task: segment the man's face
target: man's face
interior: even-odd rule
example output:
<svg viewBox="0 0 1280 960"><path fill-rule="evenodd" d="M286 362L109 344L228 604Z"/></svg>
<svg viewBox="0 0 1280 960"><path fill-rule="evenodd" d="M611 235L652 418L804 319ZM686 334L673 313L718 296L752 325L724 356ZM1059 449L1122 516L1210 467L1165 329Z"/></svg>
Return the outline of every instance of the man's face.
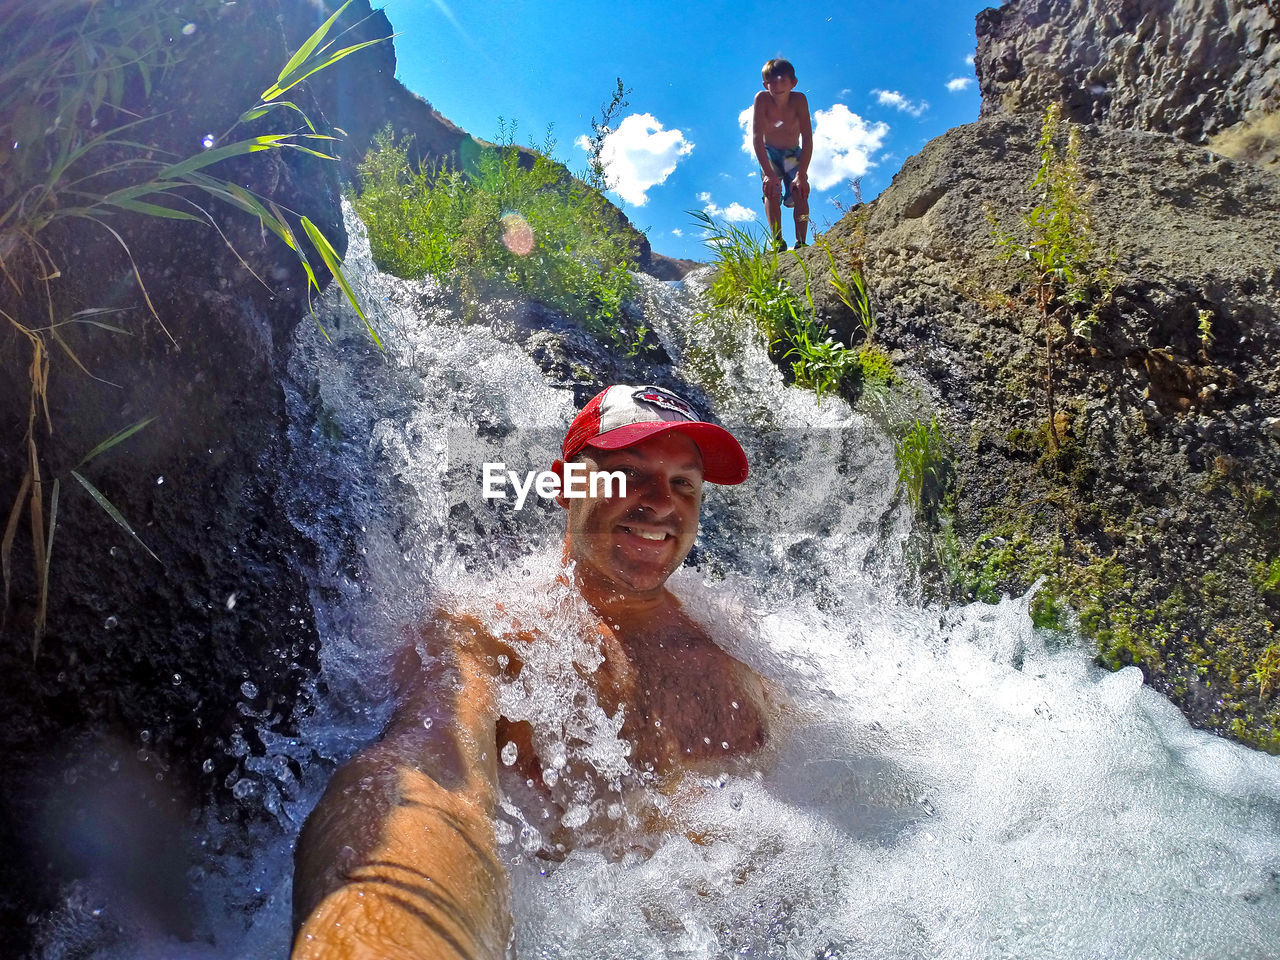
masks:
<svg viewBox="0 0 1280 960"><path fill-rule="evenodd" d="M585 448L581 454L588 471L622 472L626 477L626 496L559 499L569 512L567 535L571 558L578 562L579 572L604 587L627 593L652 593L658 591L690 552L697 535L702 491L702 457L696 444L685 434L672 430L630 447L615 451Z"/></svg>

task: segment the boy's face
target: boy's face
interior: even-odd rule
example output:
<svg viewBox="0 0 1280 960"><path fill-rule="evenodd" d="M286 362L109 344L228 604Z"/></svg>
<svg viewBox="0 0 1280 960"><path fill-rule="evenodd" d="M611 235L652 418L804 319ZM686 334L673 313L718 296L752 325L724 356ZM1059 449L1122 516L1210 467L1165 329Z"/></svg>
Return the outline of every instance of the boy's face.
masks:
<svg viewBox="0 0 1280 960"><path fill-rule="evenodd" d="M763 87L772 97L784 96L790 93L797 85L797 78L781 74L775 74L763 80Z"/></svg>

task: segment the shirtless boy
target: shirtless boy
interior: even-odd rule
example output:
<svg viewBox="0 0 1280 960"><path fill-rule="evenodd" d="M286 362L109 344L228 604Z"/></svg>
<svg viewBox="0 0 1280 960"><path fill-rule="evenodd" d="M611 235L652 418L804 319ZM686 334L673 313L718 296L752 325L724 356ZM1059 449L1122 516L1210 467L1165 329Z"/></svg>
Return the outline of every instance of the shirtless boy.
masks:
<svg viewBox="0 0 1280 960"><path fill-rule="evenodd" d="M510 742L532 782L541 785L530 727L498 716L494 685L526 668L520 649L538 641L535 632L494 636L477 619L440 612L405 650L397 670L398 706L382 737L340 768L300 834L294 861L295 960L350 958L502 958L511 932L510 891L495 837L499 752ZM567 512L564 577L584 602L604 659L587 680L606 713L624 710L620 736L631 743L630 763L660 778L674 776L707 760L751 754L765 743L768 725L761 679L723 651L685 613L664 584L687 556L697 535L703 483L740 484L749 467L741 447L725 429L701 419L684 400L660 388L616 385L596 396L572 422L555 468L580 459L589 471L621 471L626 478L625 494L559 500Z"/></svg>
<svg viewBox="0 0 1280 960"><path fill-rule="evenodd" d="M755 95L753 115L753 148L761 169L762 186L766 215L775 249L786 250L786 244L782 237L781 206L794 207L795 248L806 246L809 211L807 171L812 157L813 139L810 113L805 95L795 91L797 81L792 63L776 57L762 67L763 89Z"/></svg>

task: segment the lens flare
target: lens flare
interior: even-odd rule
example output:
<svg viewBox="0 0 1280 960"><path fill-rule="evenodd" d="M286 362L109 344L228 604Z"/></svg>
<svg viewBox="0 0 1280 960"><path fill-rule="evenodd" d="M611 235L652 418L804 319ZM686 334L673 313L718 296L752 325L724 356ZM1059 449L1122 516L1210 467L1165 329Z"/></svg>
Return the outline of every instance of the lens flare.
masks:
<svg viewBox="0 0 1280 960"><path fill-rule="evenodd" d="M509 212L500 217L503 230L503 243L510 252L519 256L527 256L534 250L534 234L532 228L521 214L513 212Z"/></svg>

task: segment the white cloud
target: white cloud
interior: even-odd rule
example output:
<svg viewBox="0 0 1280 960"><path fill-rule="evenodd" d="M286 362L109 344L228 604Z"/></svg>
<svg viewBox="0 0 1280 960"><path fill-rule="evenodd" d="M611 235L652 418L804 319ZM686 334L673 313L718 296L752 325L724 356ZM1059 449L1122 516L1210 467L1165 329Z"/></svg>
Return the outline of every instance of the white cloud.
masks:
<svg viewBox="0 0 1280 960"><path fill-rule="evenodd" d="M673 228L671 232L673 236L679 237L683 237L683 231L679 228Z"/></svg>
<svg viewBox="0 0 1280 960"><path fill-rule="evenodd" d="M975 65L975 54L971 54L967 55L965 59L966 63L971 66Z"/></svg>
<svg viewBox="0 0 1280 960"><path fill-rule="evenodd" d="M946 87L950 92L958 92L967 89L973 82L973 78L967 77L959 77L951 79L947 82Z"/></svg>
<svg viewBox="0 0 1280 960"><path fill-rule="evenodd" d="M900 111L909 113L913 116L919 117L928 107L928 103L924 101L911 101L898 92L874 89L870 92L877 97L878 101L881 105L890 106Z"/></svg>
<svg viewBox="0 0 1280 960"><path fill-rule="evenodd" d="M880 148L889 130L889 125L881 121L870 124L842 104L834 104L830 109L814 111L814 151L809 170L809 179L812 187L820 191L828 189L841 182L863 176L872 164L870 157Z"/></svg>
<svg viewBox="0 0 1280 960"><path fill-rule="evenodd" d="M735 201L725 208L717 206L713 201L710 192L703 192L698 195L698 200L704 205L703 209L709 216L722 218L727 221L732 222L752 221L756 219L756 212Z"/></svg>
<svg viewBox="0 0 1280 960"><path fill-rule="evenodd" d="M842 104L837 103L827 110L818 109L814 113L814 149L808 173L810 186L822 192L844 181L863 176L869 167L874 165L870 158L881 146L890 129L887 123L880 121L870 124ZM743 151L754 159L751 131L752 108L748 108L739 115L739 122L744 132Z"/></svg>
<svg viewBox="0 0 1280 960"><path fill-rule="evenodd" d="M649 113L627 116L606 136L600 158L606 166L606 185L625 201L636 206L643 206L647 201L647 190L664 182L684 156L688 155L694 148L679 129L665 130L660 122ZM575 143L584 150L590 149L586 136L580 136Z"/></svg>
<svg viewBox="0 0 1280 960"><path fill-rule="evenodd" d="M740 112L738 119L740 127L743 131L743 136L742 149L750 156L754 158L755 155L752 140L752 123L754 106L750 106Z"/></svg>

